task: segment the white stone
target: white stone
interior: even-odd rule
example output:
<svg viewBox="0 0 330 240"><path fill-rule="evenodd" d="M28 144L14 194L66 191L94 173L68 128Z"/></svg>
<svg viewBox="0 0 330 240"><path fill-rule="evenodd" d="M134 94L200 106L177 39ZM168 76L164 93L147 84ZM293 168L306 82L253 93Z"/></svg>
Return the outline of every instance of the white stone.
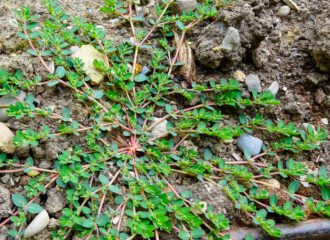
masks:
<svg viewBox="0 0 330 240"><path fill-rule="evenodd" d="M321 122L323 125L328 125L329 123L327 118L323 118L322 117Z"/></svg>
<svg viewBox="0 0 330 240"><path fill-rule="evenodd" d="M16 19L10 19L8 22L11 27L18 28L18 23Z"/></svg>
<svg viewBox="0 0 330 240"><path fill-rule="evenodd" d="M300 9L297 4L296 4L294 0L283 0L283 2L284 2L292 9L297 10L295 11L300 11Z"/></svg>
<svg viewBox="0 0 330 240"><path fill-rule="evenodd" d="M15 147L13 141L14 135L12 132L4 123L0 122L0 152L11 153L12 153L15 151Z"/></svg>
<svg viewBox="0 0 330 240"><path fill-rule="evenodd" d="M275 82L272 82L268 89L266 90L268 90L275 96L276 96L280 88L279 82L277 81L273 81Z"/></svg>
<svg viewBox="0 0 330 240"><path fill-rule="evenodd" d="M250 74L246 77L246 81L245 82L247 86L249 91L252 92L254 90L258 92L261 92L262 91L261 82L258 76L259 75L254 74Z"/></svg>
<svg viewBox="0 0 330 240"><path fill-rule="evenodd" d="M229 27L226 32L226 34L221 44L220 48L225 51L229 52L234 51L238 49L240 45L240 38L239 31L233 27Z"/></svg>
<svg viewBox="0 0 330 240"><path fill-rule="evenodd" d="M153 128L151 132L153 136L153 137L157 138L163 136L165 136L167 132L168 134L167 127L167 120L164 120L158 124ZM155 123L159 122L162 118L153 118L155 119Z"/></svg>
<svg viewBox="0 0 330 240"><path fill-rule="evenodd" d="M281 17L284 17L289 15L291 10L289 6L285 5L286 6L281 6L277 12L277 15Z"/></svg>
<svg viewBox="0 0 330 240"><path fill-rule="evenodd" d="M91 83L98 84L100 84L104 77L104 74L100 72L94 67L93 62L95 60L104 61L105 63L105 56L94 48L92 45L83 45L70 57L75 58L80 58L84 64L83 69L86 73L91 79Z"/></svg>
<svg viewBox="0 0 330 240"><path fill-rule="evenodd" d="M120 218L120 216L116 216L112 221L113 224L115 225L119 222Z"/></svg>
<svg viewBox="0 0 330 240"><path fill-rule="evenodd" d="M46 228L49 222L50 221L49 216L46 210L42 210L33 220L28 226L26 229L23 237L26 238L32 237L33 236L37 234Z"/></svg>
<svg viewBox="0 0 330 240"><path fill-rule="evenodd" d="M54 61L52 61L48 63L48 68L50 73L53 74L54 74L55 70L55 65Z"/></svg>

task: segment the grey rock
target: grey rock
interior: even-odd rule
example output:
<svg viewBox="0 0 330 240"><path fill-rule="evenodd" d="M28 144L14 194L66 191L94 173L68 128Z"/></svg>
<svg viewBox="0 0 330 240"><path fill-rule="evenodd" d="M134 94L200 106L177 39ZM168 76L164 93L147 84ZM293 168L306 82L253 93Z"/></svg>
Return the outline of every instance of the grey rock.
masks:
<svg viewBox="0 0 330 240"><path fill-rule="evenodd" d="M60 190L55 188L53 188L49 190L47 194L48 196L45 206L46 210L50 213L55 213L60 211L63 210L63 209L67 202L64 194L63 191Z"/></svg>
<svg viewBox="0 0 330 240"><path fill-rule="evenodd" d="M0 105L10 105L15 104L19 101L18 98L15 97L10 95L6 95L0 98ZM3 122L7 121L9 118L8 114L7 113L8 108L0 108L0 121Z"/></svg>
<svg viewBox="0 0 330 240"><path fill-rule="evenodd" d="M297 103L298 102L288 102L283 108L285 112L286 112L293 116L301 117L303 114L303 112L301 108Z"/></svg>
<svg viewBox="0 0 330 240"><path fill-rule="evenodd" d="M0 105L10 105L15 104L19 101L24 101L25 97L26 97L26 93L24 91L20 91L18 95L16 96L9 95L5 95L0 98ZM8 108L0 108L0 121L3 122L8 120L9 118L9 116L7 114L7 112Z"/></svg>
<svg viewBox="0 0 330 240"><path fill-rule="evenodd" d="M244 134L238 138L237 141L237 145L239 149L240 149L243 153L245 149L247 151L252 155L250 156L255 156L259 154L260 154L263 143L264 142L260 139L252 136L248 134Z"/></svg>
<svg viewBox="0 0 330 240"><path fill-rule="evenodd" d="M306 77L308 81L316 85L317 85L322 82L324 82L328 80L328 76L326 74L322 74L314 72L310 72Z"/></svg>
<svg viewBox="0 0 330 240"><path fill-rule="evenodd" d="M49 222L49 216L46 210L42 210L33 220L27 227L23 236L24 238L28 238L33 236L39 233L44 230L47 226Z"/></svg>
<svg viewBox="0 0 330 240"><path fill-rule="evenodd" d="M47 143L45 145L45 149L46 159L49 161L57 159L58 155L62 150L57 142L51 141L47 141Z"/></svg>
<svg viewBox="0 0 330 240"><path fill-rule="evenodd" d="M38 147L33 147L32 150L32 152L34 159L38 160L42 160L45 159L46 155L46 153L44 149L44 148L37 146Z"/></svg>
<svg viewBox="0 0 330 240"><path fill-rule="evenodd" d="M282 6L278 9L277 14L278 16L283 17L287 16L289 15L291 10L289 6L285 5L286 6Z"/></svg>
<svg viewBox="0 0 330 240"><path fill-rule="evenodd" d="M196 8L197 2L196 0L176 0L173 5L172 5L170 9L175 13L182 14L180 13L192 11Z"/></svg>
<svg viewBox="0 0 330 240"><path fill-rule="evenodd" d="M167 120L165 120L159 123L153 128L151 132L154 137L157 138L163 136L167 133L168 133L167 130ZM153 124L158 122L162 119L160 118L154 118L154 122Z"/></svg>
<svg viewBox="0 0 330 240"><path fill-rule="evenodd" d="M266 90L268 90L275 96L276 96L279 90L280 86L278 81L273 81L275 82L272 82L268 89Z"/></svg>
<svg viewBox="0 0 330 240"><path fill-rule="evenodd" d="M10 181L11 177L9 174L4 175L2 178L1 176L1 181L5 184L6 184Z"/></svg>
<svg viewBox="0 0 330 240"><path fill-rule="evenodd" d="M228 52L235 51L239 49L240 45L240 37L239 32L236 28L232 27L229 27L226 32L226 34L221 44L220 48L225 51Z"/></svg>
<svg viewBox="0 0 330 240"><path fill-rule="evenodd" d="M2 219L9 216L10 211L11 213L12 203L10 197L11 196L9 190L8 190L4 187L0 185L0 219Z"/></svg>
<svg viewBox="0 0 330 240"><path fill-rule="evenodd" d="M252 92L254 90L258 91L256 92L261 92L262 90L261 86L261 82L258 76L259 75L254 74L250 74L246 77L246 81L245 82L247 86L249 91Z"/></svg>

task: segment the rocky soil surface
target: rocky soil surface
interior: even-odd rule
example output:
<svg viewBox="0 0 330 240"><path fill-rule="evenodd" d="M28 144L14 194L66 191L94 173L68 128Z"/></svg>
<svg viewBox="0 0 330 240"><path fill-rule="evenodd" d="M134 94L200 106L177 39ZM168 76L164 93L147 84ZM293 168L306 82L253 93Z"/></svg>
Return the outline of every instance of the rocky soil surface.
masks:
<svg viewBox="0 0 330 240"><path fill-rule="evenodd" d="M273 112L273 118L300 123L308 122L329 129L330 105L330 0L296 0L299 10L290 8L281 0L242 0L219 12L218 18L201 24L187 35L196 62L197 74L196 82L201 82L211 79L229 78L234 77L246 84L246 94L253 89L260 91L269 88L283 104ZM27 77L45 74L37 60L26 53L26 45L15 34L17 30L13 10L20 7L22 1L8 0L1 0L0 5L0 67L9 71L22 70ZM129 38L130 34L128 28L119 21L110 19L99 11L102 0L60 0L64 8L70 14L83 17L106 28L108 37L117 43ZM50 168L60 152L80 142L77 138L67 137L43 143L37 147L17 149L17 155L23 159L31 155L39 167ZM38 96L41 105L52 107L59 114L64 107L70 108L77 119L84 120L87 113L81 110L83 106L59 88L49 89L38 87L32 92ZM232 206L221 192L202 184L182 179L172 179L178 188L191 189L194 197L212 204L221 212L231 212ZM7 217L11 210L10 194L22 191L28 176L1 174L0 179L0 220ZM58 226L58 213L66 204L65 196L56 187L47 191L40 201L44 202L50 218L48 228L33 238L35 239L50 239L50 232ZM210 140L190 144L209 148L229 161L241 158L236 143L223 144ZM311 154L296 157L312 167L324 163L330 168L330 143L328 142L321 150ZM10 119L5 123L12 131L22 129L28 126L37 130L46 120L30 121L26 119L20 122ZM31 11L44 17L46 13L41 0L25 0L24 4L31 6ZM6 240L6 226L0 230L0 240ZM239 226L240 213L231 213L231 220L236 220ZM190 79L178 79L186 82ZM226 51L219 51L220 47ZM144 13L148 12L145 6Z"/></svg>

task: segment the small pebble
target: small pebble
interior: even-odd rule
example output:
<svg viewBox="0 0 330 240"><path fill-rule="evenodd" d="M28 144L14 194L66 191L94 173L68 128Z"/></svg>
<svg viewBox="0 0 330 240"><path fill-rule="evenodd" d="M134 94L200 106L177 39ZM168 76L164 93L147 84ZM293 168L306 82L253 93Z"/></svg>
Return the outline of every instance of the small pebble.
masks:
<svg viewBox="0 0 330 240"><path fill-rule="evenodd" d="M278 11L277 14L278 16L283 17L287 16L289 15L291 10L289 6L285 5L286 6L281 6Z"/></svg>
<svg viewBox="0 0 330 240"><path fill-rule="evenodd" d="M233 74L233 78L241 82L245 82L246 76L244 72L240 70L236 70Z"/></svg>
<svg viewBox="0 0 330 240"><path fill-rule="evenodd" d="M34 169L31 170L26 174L31 177L35 177L35 176L39 175L39 171L38 171Z"/></svg>
<svg viewBox="0 0 330 240"><path fill-rule="evenodd" d="M247 134L244 134L238 138L237 141L238 148L239 148L243 153L245 149L247 151L252 155L250 156L255 156L259 154L260 154L263 143L264 142L260 139Z"/></svg>
<svg viewBox="0 0 330 240"><path fill-rule="evenodd" d="M11 27L18 28L18 23L16 19L10 19L8 22Z"/></svg>
<svg viewBox="0 0 330 240"><path fill-rule="evenodd" d="M12 132L4 123L0 122L0 152L11 153L12 153L15 151L15 147L13 141L14 135Z"/></svg>
<svg viewBox="0 0 330 240"><path fill-rule="evenodd" d="M37 234L46 228L49 222L50 221L49 216L46 210L42 210L33 220L28 226L25 231L23 236L24 238L28 238L33 236Z"/></svg>
<svg viewBox="0 0 330 240"><path fill-rule="evenodd" d="M272 82L268 89L266 90L268 90L275 96L276 96L280 88L279 83L278 81L273 81L275 82Z"/></svg>
<svg viewBox="0 0 330 240"><path fill-rule="evenodd" d="M246 82L245 80L246 86L247 86L249 91L252 92L254 90L258 92L261 92L262 91L261 82L258 76L259 75L253 74L249 74L246 78Z"/></svg>
<svg viewBox="0 0 330 240"><path fill-rule="evenodd" d="M221 44L220 48L225 51L228 52L234 51L238 49L240 45L240 36L239 32L236 28L232 27L229 27L226 32L226 34Z"/></svg>
<svg viewBox="0 0 330 240"><path fill-rule="evenodd" d="M327 118L323 118L322 117L321 122L323 125L328 125L329 123L328 124L328 119Z"/></svg>
<svg viewBox="0 0 330 240"><path fill-rule="evenodd" d="M167 120L165 120L161 122L154 127L151 132L153 136L157 138L162 136L166 134L167 132ZM161 120L161 118L154 118L155 120L155 122L157 122Z"/></svg>

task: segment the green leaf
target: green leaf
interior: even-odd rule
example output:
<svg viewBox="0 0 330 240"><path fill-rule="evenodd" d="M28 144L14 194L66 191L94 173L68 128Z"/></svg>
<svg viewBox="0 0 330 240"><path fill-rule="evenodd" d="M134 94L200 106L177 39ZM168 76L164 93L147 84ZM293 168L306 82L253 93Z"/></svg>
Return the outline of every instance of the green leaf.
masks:
<svg viewBox="0 0 330 240"><path fill-rule="evenodd" d="M110 191L117 194L121 194L121 190L116 186L114 185L110 185L109 188Z"/></svg>
<svg viewBox="0 0 330 240"><path fill-rule="evenodd" d="M252 159L251 158L251 153L246 149L244 149L244 157L248 160Z"/></svg>
<svg viewBox="0 0 330 240"><path fill-rule="evenodd" d="M18 231L14 229L11 229L7 232L8 236L15 237L17 236L18 232Z"/></svg>
<svg viewBox="0 0 330 240"><path fill-rule="evenodd" d="M24 34L20 32L17 32L17 35L23 39L26 40L28 40L28 37Z"/></svg>
<svg viewBox="0 0 330 240"><path fill-rule="evenodd" d="M165 107L166 112L169 113L169 114L173 112L173 108L172 105L168 104L166 104Z"/></svg>
<svg viewBox="0 0 330 240"><path fill-rule="evenodd" d="M96 224L101 227L105 226L106 224L110 222L110 217L107 215L103 213L96 219Z"/></svg>
<svg viewBox="0 0 330 240"><path fill-rule="evenodd" d="M119 205L120 205L124 200L123 196L117 196L115 199L115 203Z"/></svg>
<svg viewBox="0 0 330 240"><path fill-rule="evenodd" d="M245 238L245 240L254 240L253 236L250 234L248 234Z"/></svg>
<svg viewBox="0 0 330 240"><path fill-rule="evenodd" d="M321 194L324 201L326 201L330 200L330 188L324 187L321 189Z"/></svg>
<svg viewBox="0 0 330 240"><path fill-rule="evenodd" d="M184 29L185 31L185 25L179 20L178 20L175 22L176 24L179 28L179 29L183 31Z"/></svg>
<svg viewBox="0 0 330 240"><path fill-rule="evenodd" d="M51 81L46 84L50 87L51 87L56 85L61 81Z"/></svg>
<svg viewBox="0 0 330 240"><path fill-rule="evenodd" d="M31 203L28 208L28 212L33 213L31 214L36 214L42 211L43 209L39 204L35 203Z"/></svg>
<svg viewBox="0 0 330 240"><path fill-rule="evenodd" d="M99 179L101 183L101 184L105 185L109 183L109 180L105 175L101 174L99 175Z"/></svg>
<svg viewBox="0 0 330 240"><path fill-rule="evenodd" d="M15 206L22 208L23 207L27 204L27 200L23 195L19 194L13 194L12 196L12 200Z"/></svg>
<svg viewBox="0 0 330 240"><path fill-rule="evenodd" d="M213 155L210 149L208 148L207 147L204 151L204 159L207 161L211 160L213 156Z"/></svg>
<svg viewBox="0 0 330 240"><path fill-rule="evenodd" d="M104 95L104 91L102 90L94 90L93 93L94 98L97 99L101 99L103 96Z"/></svg>
<svg viewBox="0 0 330 240"><path fill-rule="evenodd" d="M187 231L183 230L179 233L178 237L182 240L188 240L190 237L189 233Z"/></svg>
<svg viewBox="0 0 330 240"><path fill-rule="evenodd" d="M198 229L192 229L190 233L191 233L192 238L200 239L204 234L204 231L200 228L196 228Z"/></svg>
<svg viewBox="0 0 330 240"><path fill-rule="evenodd" d="M62 118L61 119L66 122L70 121L71 117L71 114L69 109L68 108L64 108L62 112Z"/></svg>
<svg viewBox="0 0 330 240"><path fill-rule="evenodd" d="M59 78L63 78L65 76L66 72L65 68L62 66L60 66L56 68L55 75Z"/></svg>
<svg viewBox="0 0 330 240"><path fill-rule="evenodd" d="M187 199L191 197L192 196L192 192L188 190L185 190L181 192L181 196Z"/></svg>
<svg viewBox="0 0 330 240"><path fill-rule="evenodd" d="M90 219L86 219L82 221L81 226L85 227L86 228L93 228L94 224L94 222Z"/></svg>
<svg viewBox="0 0 330 240"><path fill-rule="evenodd" d="M136 75L134 79L134 81L139 82L143 82L148 80L148 77L145 75L141 73L137 75Z"/></svg>
<svg viewBox="0 0 330 240"><path fill-rule="evenodd" d="M34 56L38 56L38 54L35 50L31 49L28 49L26 52Z"/></svg>
<svg viewBox="0 0 330 240"><path fill-rule="evenodd" d="M295 180L289 184L288 188L288 192L293 193L295 193L299 188L299 181Z"/></svg>

